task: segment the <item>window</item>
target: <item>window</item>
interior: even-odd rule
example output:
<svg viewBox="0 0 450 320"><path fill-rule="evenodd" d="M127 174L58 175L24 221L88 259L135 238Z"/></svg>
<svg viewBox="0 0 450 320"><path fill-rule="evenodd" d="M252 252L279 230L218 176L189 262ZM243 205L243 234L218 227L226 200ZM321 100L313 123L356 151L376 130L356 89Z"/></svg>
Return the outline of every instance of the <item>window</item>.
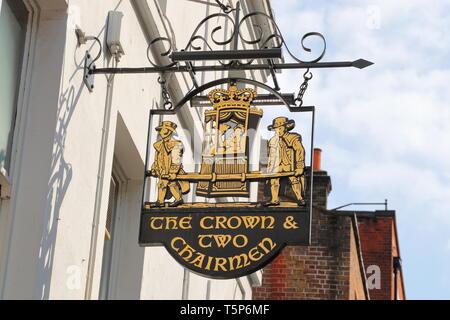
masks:
<svg viewBox="0 0 450 320"><path fill-rule="evenodd" d="M109 299L111 277L111 270L113 251L114 227L116 218L117 206L119 190L119 184L117 179L113 176L111 177L110 186L109 197L105 230L105 237L103 250L102 269L100 286L99 299Z"/></svg>
<svg viewBox="0 0 450 320"><path fill-rule="evenodd" d="M20 77L24 48L28 17L28 13L26 8L21 0L2 0L0 4L0 68L2 75L0 78L0 169L3 168L8 171L10 163L12 142L12 135L13 135L17 101L20 81Z"/></svg>

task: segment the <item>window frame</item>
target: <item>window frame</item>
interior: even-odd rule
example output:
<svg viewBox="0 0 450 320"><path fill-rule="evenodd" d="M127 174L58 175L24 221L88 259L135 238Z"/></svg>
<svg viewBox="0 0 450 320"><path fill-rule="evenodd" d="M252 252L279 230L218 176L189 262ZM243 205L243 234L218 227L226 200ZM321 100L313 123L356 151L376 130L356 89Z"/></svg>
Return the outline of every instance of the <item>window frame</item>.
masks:
<svg viewBox="0 0 450 320"><path fill-rule="evenodd" d="M28 103L28 98L30 89L28 85L31 81L31 74L38 24L40 10L35 0L19 0L22 1L27 11L27 19L24 43L23 46L23 54L20 67L19 66L20 74L18 81L17 96L13 112L13 117L11 120L11 128L12 134L9 153L6 156L8 160L8 168L0 166L0 200L8 200L11 196L11 189L14 179L15 173L18 169L17 159L20 159L19 150L19 146L23 145L19 141L23 142L23 130L25 123L25 116L26 112L25 107ZM0 11L4 4L5 0L0 0Z"/></svg>
<svg viewBox="0 0 450 320"><path fill-rule="evenodd" d="M115 188L114 193L109 192L108 203L108 209L110 202L112 206L110 229L108 233L107 228L107 221L108 217L106 217L104 229L105 237L103 242L102 259L99 290L98 296L99 300L108 300L111 296L111 291L113 279L112 275L114 260L114 252L115 244L117 239L116 234L116 223L117 221L119 204L121 183L113 169L110 180L110 190L113 184ZM109 248L105 249L106 241L107 241L106 236L109 233ZM104 265L105 263L109 264L106 270ZM105 261L105 254L109 255ZM111 202L111 196L115 197ZM108 211L106 213L108 216Z"/></svg>
<svg viewBox="0 0 450 320"><path fill-rule="evenodd" d="M9 156L9 168L0 167L0 235L3 235L0 244L0 300L3 295L7 256L10 240L10 232L12 221L10 200L14 183L20 172L20 163L18 163L22 152L25 133L26 116L29 106L30 85L37 38L38 23L40 16L40 8L35 0L22 0L25 7L28 13L23 50L23 55L20 68L20 74L18 82L17 96L15 105L14 118L12 121L12 130L11 147ZM0 11L3 5L4 0L0 0Z"/></svg>
<svg viewBox="0 0 450 320"><path fill-rule="evenodd" d="M98 300L107 300L114 299L116 295L117 273L121 243L123 238L121 229L120 218L123 213L124 203L126 195L126 185L127 179L116 158L114 156L111 175L111 179L116 183L114 212L112 217L111 226L111 242L109 262L110 264L107 277L107 282L106 292L102 293L103 269L103 257L104 251L102 251L102 262L98 295ZM105 229L106 227L106 218L105 220Z"/></svg>

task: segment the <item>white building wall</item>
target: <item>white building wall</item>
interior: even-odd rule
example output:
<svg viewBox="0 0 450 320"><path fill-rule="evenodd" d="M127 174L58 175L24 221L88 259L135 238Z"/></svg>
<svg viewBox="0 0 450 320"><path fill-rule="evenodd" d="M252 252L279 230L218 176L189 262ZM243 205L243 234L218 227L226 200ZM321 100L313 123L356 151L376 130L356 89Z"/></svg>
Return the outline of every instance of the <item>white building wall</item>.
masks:
<svg viewBox="0 0 450 320"><path fill-rule="evenodd" d="M137 239L138 235L145 156L146 151L149 109L160 105L160 88L157 82L158 74L134 74L110 76L96 75L93 93L89 92L82 82L85 49L96 55L99 46L93 41L78 47L74 29L78 24L87 35L95 35L103 42L108 11L117 10L123 13L121 40L125 53L118 66L134 67L150 65L146 58L147 42L149 38L172 28L176 38L178 49L182 49L197 23L207 14L218 12L218 8L188 1L167 0L166 17L162 16L156 1L93 0L26 0L34 13L30 38L30 63L33 68L28 68L16 125L10 200L2 200L2 215L10 217L8 236L0 237L3 242L0 260L1 299L98 299L105 224L111 173L113 169L121 171L118 214L113 256L110 299L251 299L251 277L228 280L212 280L184 271L162 247L139 248ZM184 107L180 115L172 118L182 128L187 128L199 138L202 134L202 120L197 111ZM178 100L192 87L188 75L177 74L170 77L169 87L174 100ZM104 47L96 67L115 66ZM199 84L227 75L221 72L198 75ZM193 151L186 147L185 164L186 170L194 170ZM180 139L187 143L182 130L178 130ZM257 74L252 76L264 81L265 75ZM137 18L143 16L146 20L142 25Z"/></svg>

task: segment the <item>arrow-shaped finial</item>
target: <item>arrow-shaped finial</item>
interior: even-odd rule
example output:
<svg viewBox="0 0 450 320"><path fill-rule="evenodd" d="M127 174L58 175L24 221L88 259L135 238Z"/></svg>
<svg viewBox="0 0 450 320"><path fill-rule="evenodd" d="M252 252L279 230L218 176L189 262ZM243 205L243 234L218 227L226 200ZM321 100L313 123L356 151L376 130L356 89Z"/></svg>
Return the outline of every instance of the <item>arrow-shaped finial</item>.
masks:
<svg viewBox="0 0 450 320"><path fill-rule="evenodd" d="M351 64L355 67L361 69L365 68L373 64L374 63L363 59L359 59L355 61Z"/></svg>

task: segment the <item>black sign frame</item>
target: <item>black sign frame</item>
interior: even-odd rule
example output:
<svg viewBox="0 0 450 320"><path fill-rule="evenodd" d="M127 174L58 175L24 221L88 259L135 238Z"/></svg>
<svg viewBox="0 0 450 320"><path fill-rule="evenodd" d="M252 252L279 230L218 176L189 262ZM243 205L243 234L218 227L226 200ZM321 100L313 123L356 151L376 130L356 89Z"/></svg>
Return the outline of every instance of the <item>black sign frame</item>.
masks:
<svg viewBox="0 0 450 320"><path fill-rule="evenodd" d="M139 237L139 245L144 247L149 246L164 246L173 258L179 263L193 272L202 276L217 279L228 279L246 276L259 270L272 261L286 245L303 246L310 246L311 223L313 196L312 190L313 184L313 177L309 166L309 182L305 194L309 196L304 207L297 206L265 207L259 205L248 207L231 203L217 203L207 207L179 208L152 208L146 203L144 194L150 178L146 174L142 199L142 206ZM311 106L293 107L283 98L284 95L263 84L253 80L236 78L224 78L207 83L188 95L182 100L187 102L205 89L225 83L238 82L259 86L273 94L288 108L289 112L312 112L310 151L310 166L314 161L314 135L315 107ZM152 124L152 116L168 114L175 115L182 105L178 105L172 110L150 110L147 151L145 169L148 170L149 153ZM218 217L232 218L231 222L227 220L218 222L218 228L208 229L202 228L200 223L201 219L214 219ZM245 228L246 224L250 225L259 219L259 226ZM235 229L227 227L227 223L231 223L230 227L236 227L240 220L240 226ZM201 247L199 240L204 245L210 245L213 247ZM245 247L239 247L247 239ZM236 240L237 247L232 244ZM202 262L201 254L205 256Z"/></svg>

